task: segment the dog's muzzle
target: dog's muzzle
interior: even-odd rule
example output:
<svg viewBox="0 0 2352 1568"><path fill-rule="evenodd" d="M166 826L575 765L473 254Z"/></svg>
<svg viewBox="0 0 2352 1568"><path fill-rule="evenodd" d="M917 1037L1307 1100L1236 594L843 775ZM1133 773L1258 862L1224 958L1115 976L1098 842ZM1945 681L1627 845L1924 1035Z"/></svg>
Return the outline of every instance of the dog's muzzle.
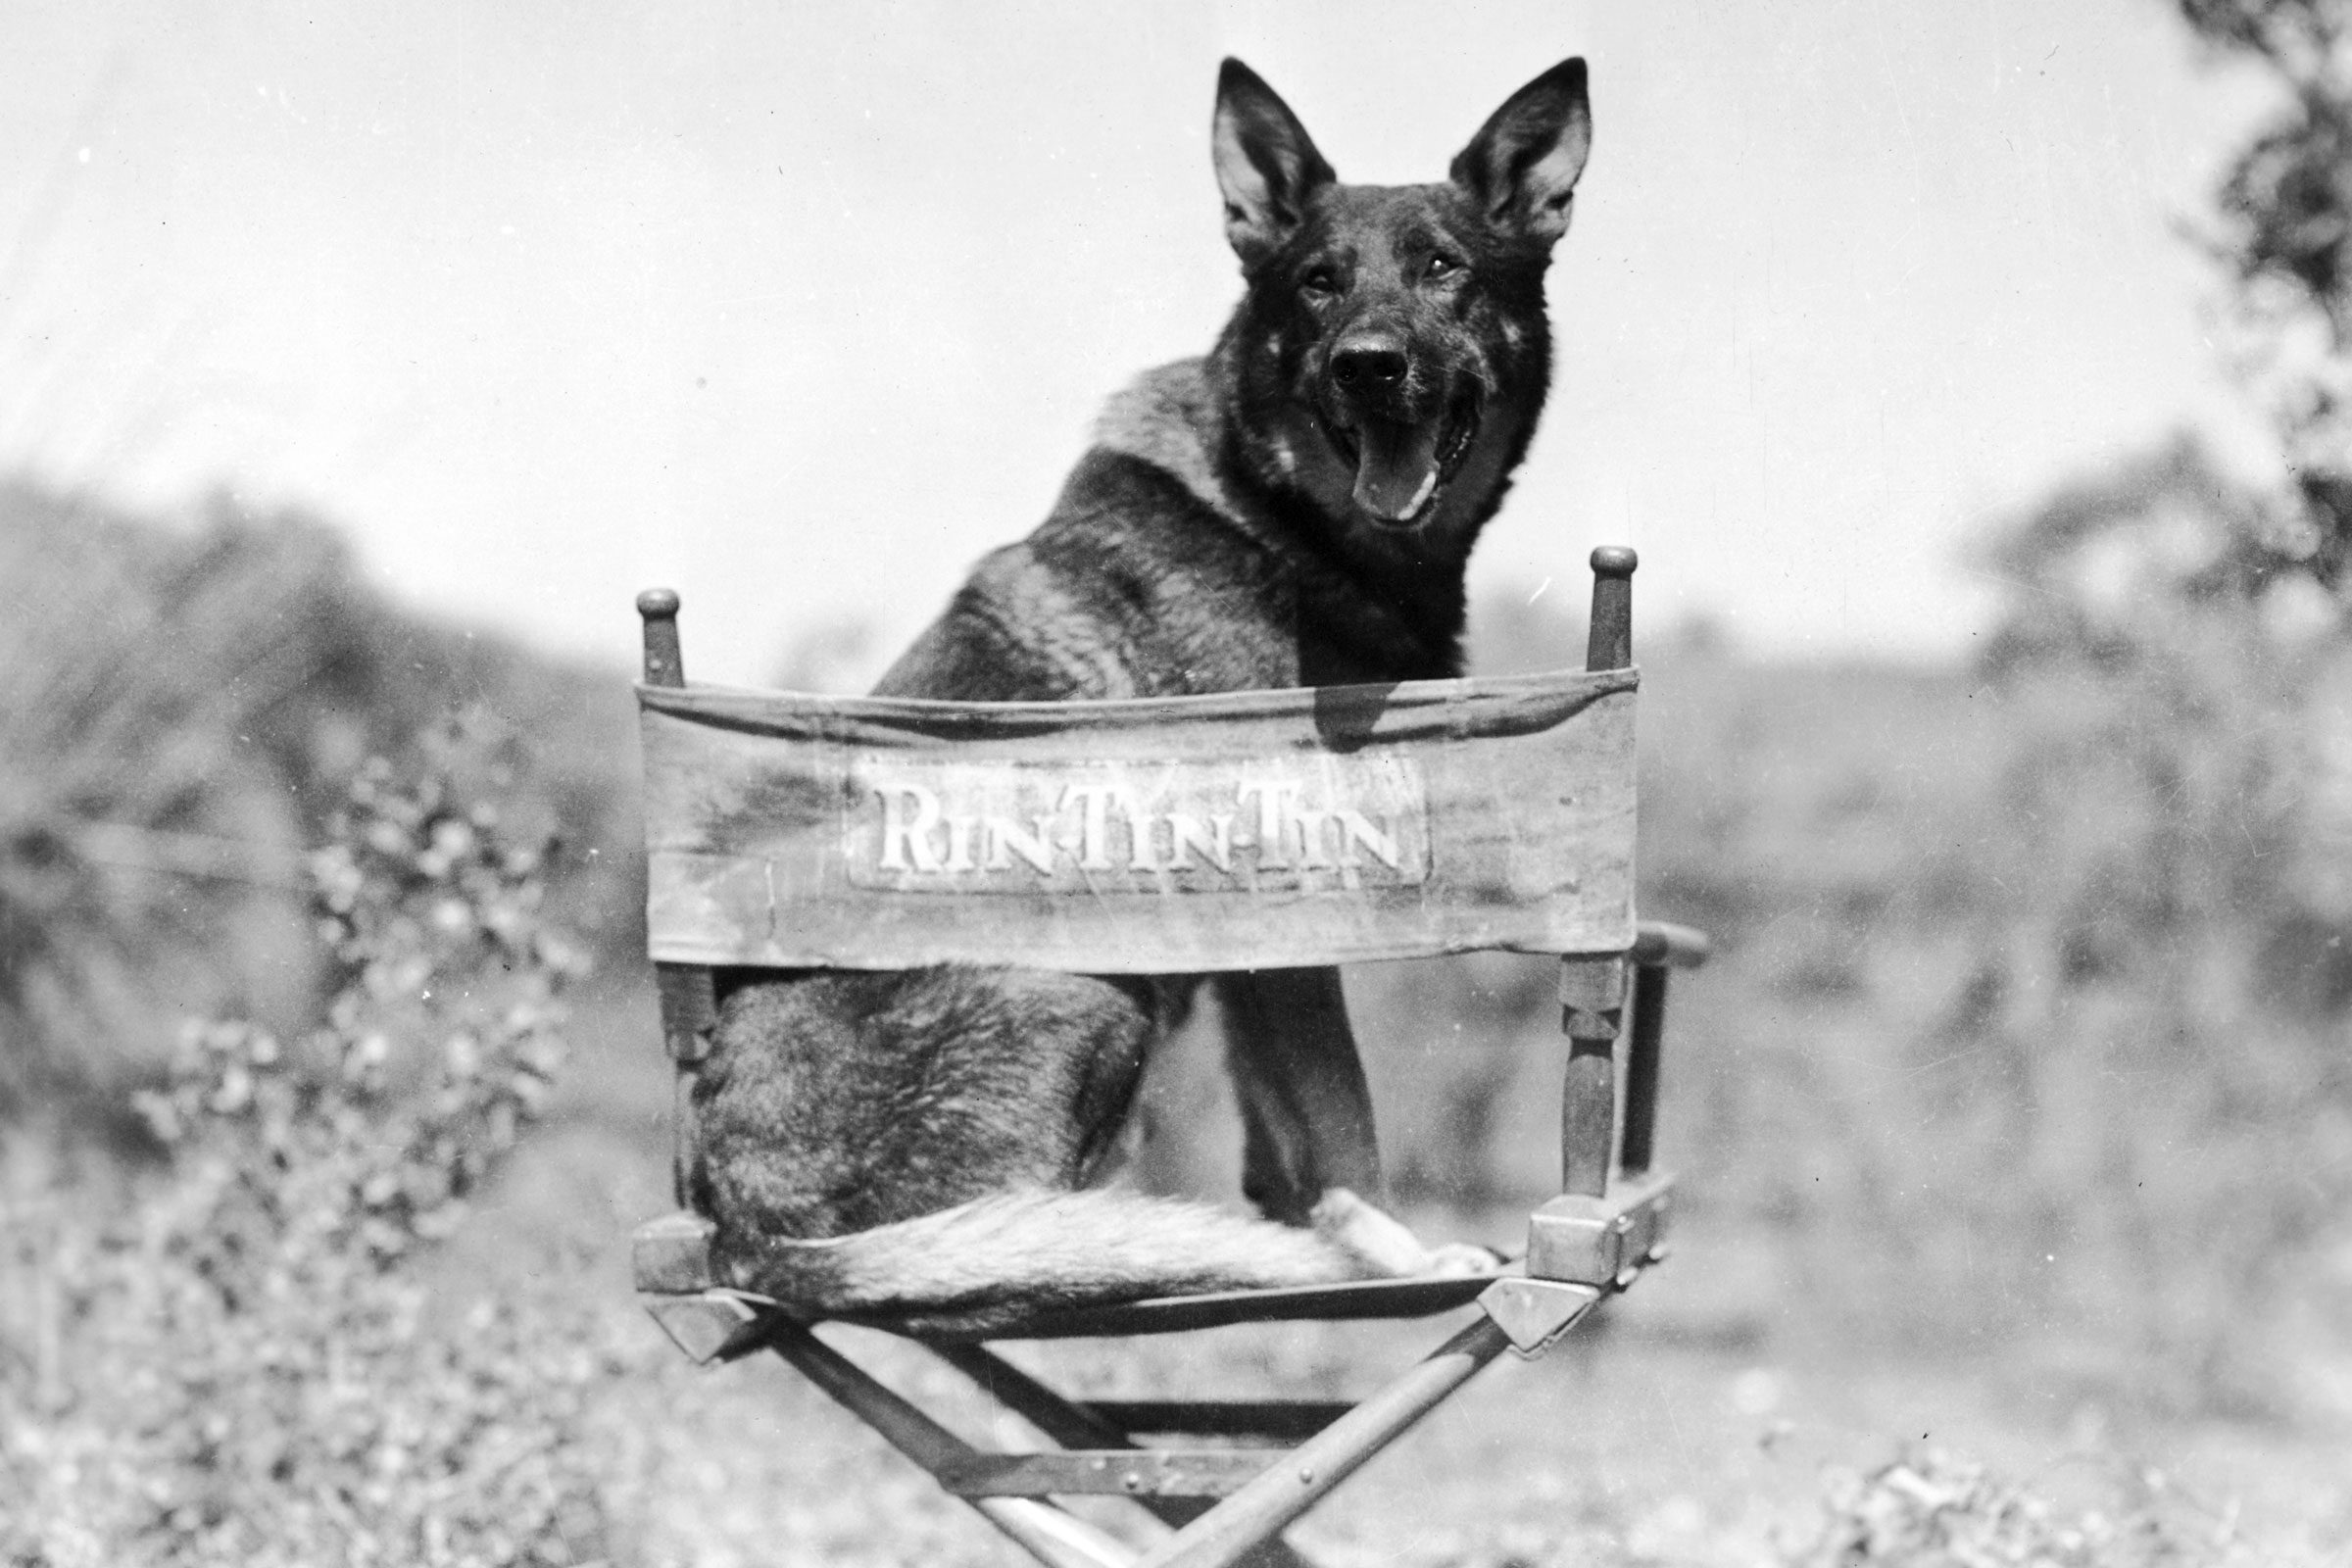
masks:
<svg viewBox="0 0 2352 1568"><path fill-rule="evenodd" d="M1404 355L1390 351L1357 351L1334 355L1329 374L1338 395L1324 420L1327 435L1341 458L1355 470L1352 503L1377 524L1402 529L1415 525L1461 464L1478 432L1481 403L1473 391L1459 391L1431 412L1417 417L1396 398L1382 395L1396 389L1405 378Z"/></svg>

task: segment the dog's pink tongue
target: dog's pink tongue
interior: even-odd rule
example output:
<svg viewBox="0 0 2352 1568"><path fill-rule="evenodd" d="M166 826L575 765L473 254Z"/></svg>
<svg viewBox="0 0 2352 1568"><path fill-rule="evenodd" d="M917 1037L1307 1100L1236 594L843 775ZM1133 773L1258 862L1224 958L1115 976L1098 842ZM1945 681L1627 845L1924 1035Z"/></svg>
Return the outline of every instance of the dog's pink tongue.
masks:
<svg viewBox="0 0 2352 1568"><path fill-rule="evenodd" d="M1392 522L1408 522L1422 511L1436 490L1439 476L1439 441L1444 420L1432 418L1412 425L1368 419L1353 432L1359 447L1359 464L1352 494L1355 506L1376 517Z"/></svg>

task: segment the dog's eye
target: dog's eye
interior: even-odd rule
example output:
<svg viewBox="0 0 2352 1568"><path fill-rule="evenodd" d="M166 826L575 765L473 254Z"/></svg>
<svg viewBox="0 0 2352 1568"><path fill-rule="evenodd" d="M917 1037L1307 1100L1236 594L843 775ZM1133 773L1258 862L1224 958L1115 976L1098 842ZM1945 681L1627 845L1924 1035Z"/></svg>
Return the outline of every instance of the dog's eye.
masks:
<svg viewBox="0 0 2352 1568"><path fill-rule="evenodd" d="M1425 280L1439 280L1456 275L1461 270L1460 265L1445 254L1433 254L1425 269L1424 275Z"/></svg>
<svg viewBox="0 0 2352 1568"><path fill-rule="evenodd" d="M1337 282L1335 274L1328 268L1316 268L1305 273L1299 281L1300 290L1311 297L1326 297L1337 292Z"/></svg>

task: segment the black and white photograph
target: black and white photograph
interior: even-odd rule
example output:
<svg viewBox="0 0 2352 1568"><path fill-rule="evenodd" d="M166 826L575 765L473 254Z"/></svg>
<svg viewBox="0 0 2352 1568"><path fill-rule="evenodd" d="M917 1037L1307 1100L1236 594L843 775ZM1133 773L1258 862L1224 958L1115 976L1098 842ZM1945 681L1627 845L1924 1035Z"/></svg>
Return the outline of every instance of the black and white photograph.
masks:
<svg viewBox="0 0 2352 1568"><path fill-rule="evenodd" d="M2310 1568L2352 1562L2352 0L1670 0L689 2L16 0L0 10L0 1562L11 1568Z"/></svg>

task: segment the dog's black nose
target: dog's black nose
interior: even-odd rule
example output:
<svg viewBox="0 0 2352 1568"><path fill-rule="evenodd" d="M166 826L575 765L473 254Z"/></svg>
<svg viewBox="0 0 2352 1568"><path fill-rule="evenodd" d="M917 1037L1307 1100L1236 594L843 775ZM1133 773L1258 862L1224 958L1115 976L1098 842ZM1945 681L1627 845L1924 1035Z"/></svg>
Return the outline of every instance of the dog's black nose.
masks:
<svg viewBox="0 0 2352 1568"><path fill-rule="evenodd" d="M1350 345L1335 351L1331 360L1332 374L1341 386L1351 389L1387 390L1403 381L1408 366L1407 358L1401 350L1389 344L1376 342Z"/></svg>

